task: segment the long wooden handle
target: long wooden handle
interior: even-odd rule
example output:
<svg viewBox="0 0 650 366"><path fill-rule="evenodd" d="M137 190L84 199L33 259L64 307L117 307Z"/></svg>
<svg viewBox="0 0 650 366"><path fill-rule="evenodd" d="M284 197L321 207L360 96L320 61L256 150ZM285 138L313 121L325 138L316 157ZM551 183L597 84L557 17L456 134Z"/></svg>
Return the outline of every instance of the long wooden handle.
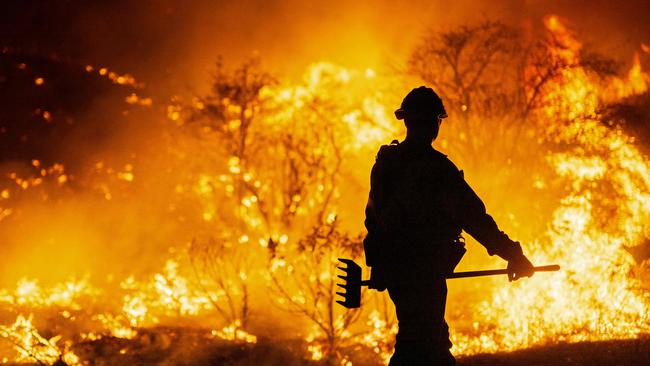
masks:
<svg viewBox="0 0 650 366"><path fill-rule="evenodd" d="M451 279L456 278L478 277L483 276L497 275L508 274L510 271L507 269L500 269L496 270L484 270L478 271L456 272L451 274L446 277ZM533 268L535 272L545 272L560 271L560 265L546 265L544 266L539 266Z"/></svg>
<svg viewBox="0 0 650 366"><path fill-rule="evenodd" d="M508 274L510 270L506 269L499 269L495 270L482 270L476 271L456 272L449 275L445 278L451 279L460 278L476 277ZM533 268L534 272L551 272L560 270L560 266L556 264L552 265L538 266ZM360 282L360 286L368 286L370 282L369 280L364 280Z"/></svg>

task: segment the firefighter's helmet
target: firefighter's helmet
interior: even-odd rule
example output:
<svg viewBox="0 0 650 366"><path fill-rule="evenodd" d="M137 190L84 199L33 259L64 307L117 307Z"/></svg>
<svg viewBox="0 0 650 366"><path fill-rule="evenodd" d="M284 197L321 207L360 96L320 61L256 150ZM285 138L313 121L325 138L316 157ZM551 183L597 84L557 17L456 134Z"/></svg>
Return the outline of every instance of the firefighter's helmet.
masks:
<svg viewBox="0 0 650 366"><path fill-rule="evenodd" d="M447 114L442 101L440 97L435 93L433 89L423 86L421 86L410 91L403 100L400 108L395 111L395 116L400 120L416 115L427 114L427 115L439 118L447 118Z"/></svg>

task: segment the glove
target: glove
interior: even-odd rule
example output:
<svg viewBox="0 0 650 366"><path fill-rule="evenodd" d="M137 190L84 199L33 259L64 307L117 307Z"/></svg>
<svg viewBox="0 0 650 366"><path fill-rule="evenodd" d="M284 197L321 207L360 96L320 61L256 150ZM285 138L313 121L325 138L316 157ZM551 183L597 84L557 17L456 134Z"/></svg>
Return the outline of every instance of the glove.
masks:
<svg viewBox="0 0 650 366"><path fill-rule="evenodd" d="M508 261L508 275L509 281L515 281L523 277L531 277L534 273L534 268L532 264L524 254L519 242L512 241L506 236L504 236L507 241L493 252L496 254Z"/></svg>
<svg viewBox="0 0 650 366"><path fill-rule="evenodd" d="M532 264L525 255L521 254L514 257L508 261L508 267L507 265L508 273L508 278L510 282L515 281L523 277L531 277L534 273L534 268Z"/></svg>
<svg viewBox="0 0 650 366"><path fill-rule="evenodd" d="M380 292L386 290L386 285L384 277L382 271L376 267L371 267L371 271L370 276L368 287L370 289L375 289Z"/></svg>

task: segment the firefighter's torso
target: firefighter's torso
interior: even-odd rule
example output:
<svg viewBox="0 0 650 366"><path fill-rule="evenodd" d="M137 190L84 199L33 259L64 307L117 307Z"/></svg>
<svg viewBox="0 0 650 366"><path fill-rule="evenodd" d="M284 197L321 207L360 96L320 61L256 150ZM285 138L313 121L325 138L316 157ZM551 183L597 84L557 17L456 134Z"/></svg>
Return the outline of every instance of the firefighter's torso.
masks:
<svg viewBox="0 0 650 366"><path fill-rule="evenodd" d="M380 191L383 197L377 197L380 201L379 218L387 234L392 238L394 255L411 259L435 256L440 246L452 241L459 236L461 229L455 218L458 213L454 211L453 199L457 198L454 175L460 174L453 164L441 153L429 146L415 148L404 143L398 144L393 143L381 149L376 162L382 165L382 175L377 183L384 185Z"/></svg>

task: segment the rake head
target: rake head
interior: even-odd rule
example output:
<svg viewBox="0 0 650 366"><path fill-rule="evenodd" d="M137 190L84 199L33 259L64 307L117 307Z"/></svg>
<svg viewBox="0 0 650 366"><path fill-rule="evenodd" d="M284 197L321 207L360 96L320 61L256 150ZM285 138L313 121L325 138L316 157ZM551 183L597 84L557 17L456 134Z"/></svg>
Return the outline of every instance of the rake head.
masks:
<svg viewBox="0 0 650 366"><path fill-rule="evenodd" d="M362 271L360 266L356 264L353 260L345 258L338 258L345 266L337 266L338 269L344 272L344 275L336 275L345 282L336 284L346 292L336 292L336 294L343 297L343 300L337 300L336 302L349 309L359 308L361 297L361 287L370 285L370 280L361 280ZM461 272L455 272L449 274L445 277L449 279L456 278L461 278L476 277L496 275L504 275L512 272L508 269L496 269L492 270L485 270ZM560 270L560 266L555 264L534 267L534 272L551 272Z"/></svg>
<svg viewBox="0 0 650 366"><path fill-rule="evenodd" d="M336 275L345 282L341 283L338 283L337 286L343 288L346 292L337 292L337 295L342 296L344 300L337 300L336 302L349 309L360 307L362 279L361 278L361 267L354 262L353 260L344 258L339 258L339 261L346 265L346 266L339 265L337 268L345 273L344 275Z"/></svg>

